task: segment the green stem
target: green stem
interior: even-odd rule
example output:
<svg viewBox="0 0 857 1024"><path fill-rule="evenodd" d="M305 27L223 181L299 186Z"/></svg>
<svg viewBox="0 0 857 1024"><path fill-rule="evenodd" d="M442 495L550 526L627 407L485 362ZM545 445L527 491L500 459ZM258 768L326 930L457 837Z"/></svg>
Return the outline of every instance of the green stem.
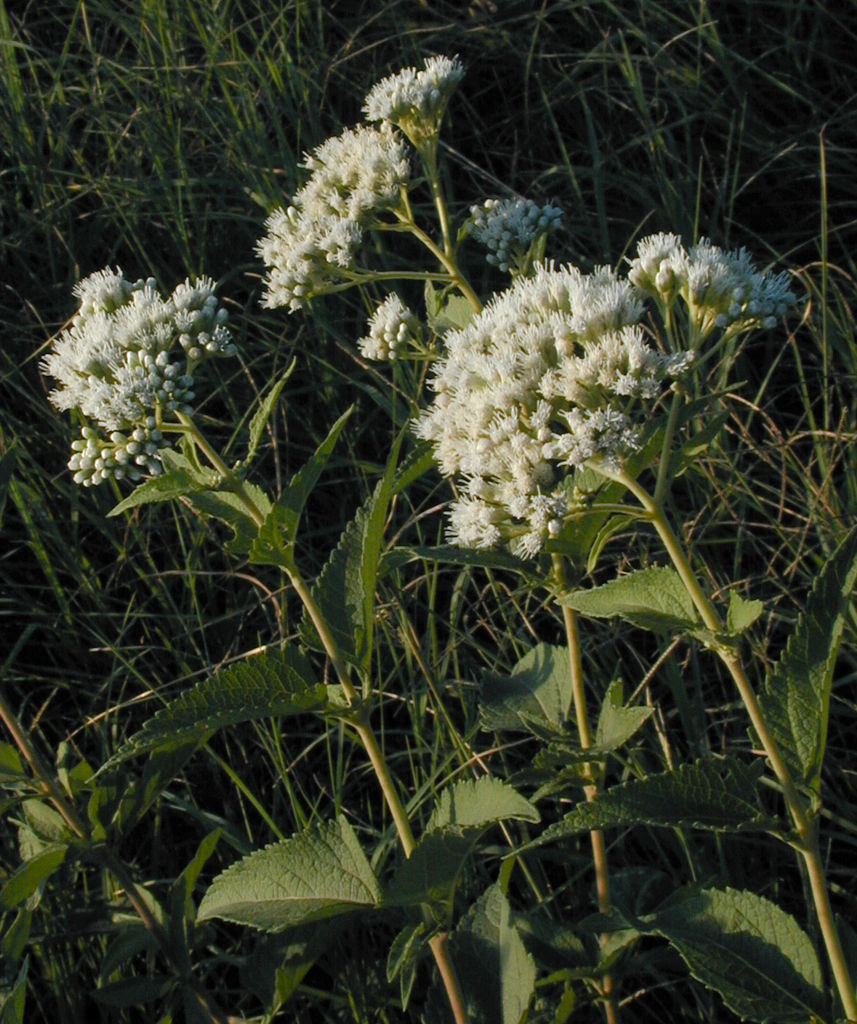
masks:
<svg viewBox="0 0 857 1024"><path fill-rule="evenodd" d="M769 730L760 704L737 656L731 648L716 646L715 651L729 672L744 704L754 730L767 756L770 765L780 784L797 839L795 845L805 863L818 922L839 996L849 1021L857 1021L857 997L843 949L836 929L818 843L816 819L799 792L775 739ZM663 507L654 500L643 487L625 473L605 473L624 485L637 499L646 511L706 628L715 635L722 633L723 625L716 609L699 584L680 543L666 517Z"/></svg>
<svg viewBox="0 0 857 1024"><path fill-rule="evenodd" d="M588 720L582 665L582 656L575 612L567 606L561 606L568 648L574 710L581 750L587 750L594 745ZM611 907L609 874L603 830L590 830L590 837L599 913L608 914ZM614 990L612 975L609 971L603 974L601 987L604 1000L603 1007L607 1024L619 1024L619 1009ZM584 774L594 780L591 784L584 786L584 794L587 802L593 801L599 793L597 774L587 762L583 767ZM557 581L563 590L566 586L562 556L553 556L553 564Z"/></svg>

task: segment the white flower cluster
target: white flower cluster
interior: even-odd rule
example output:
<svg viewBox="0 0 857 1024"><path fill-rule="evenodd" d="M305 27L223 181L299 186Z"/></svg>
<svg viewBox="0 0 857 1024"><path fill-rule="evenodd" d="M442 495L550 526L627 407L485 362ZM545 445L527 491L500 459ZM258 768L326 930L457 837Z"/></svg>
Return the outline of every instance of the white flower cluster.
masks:
<svg viewBox="0 0 857 1024"><path fill-rule="evenodd" d="M467 224L467 231L489 250L486 261L504 271L524 259L532 243L541 236L556 228L562 216L562 209L550 202L540 206L530 199L487 199L483 204L471 206L471 218Z"/></svg>
<svg viewBox="0 0 857 1024"><path fill-rule="evenodd" d="M404 304L397 294L391 293L377 308L369 319L369 334L358 340L359 351L365 358L375 360L394 360L410 342L420 342L421 330L418 319Z"/></svg>
<svg viewBox="0 0 857 1024"><path fill-rule="evenodd" d="M398 126L418 149L427 141L436 137L449 99L464 75L464 69L457 57L434 56L426 59L422 71L409 66L377 83L366 96L363 111L369 121L384 121Z"/></svg>
<svg viewBox="0 0 857 1024"><path fill-rule="evenodd" d="M157 451L168 443L157 428L157 416L176 411L190 413L194 396L192 368L206 356L235 354L235 348L225 324L227 311L218 307L211 278L187 279L166 299L159 294L153 279L129 282L119 270L106 269L92 274L74 287L81 304L69 327L63 331L42 363L42 369L61 384L48 397L59 410L78 409L110 439L106 441L94 427L84 427L79 440L73 442L70 464L76 482L92 486L110 477L138 479L143 471L155 474L162 470ZM171 358L178 348L181 361Z"/></svg>
<svg viewBox="0 0 857 1024"><path fill-rule="evenodd" d="M669 378L684 372L690 362L686 355L662 356L648 345L638 324L644 312L641 294L606 267L586 276L573 267L537 266L533 278L519 278L496 297L466 327L445 335L446 353L437 366L431 385L436 398L416 423L416 434L432 442L442 474L463 476L462 495L451 508L451 541L466 547L487 548L506 540L517 555L532 557L561 529L561 519L569 509L567 471L594 459L615 468L625 455L640 448L640 423L634 412L635 401L658 398Z"/></svg>
<svg viewBox="0 0 857 1024"><path fill-rule="evenodd" d="M734 334L759 327L770 328L795 302L787 273L769 275L758 271L746 249L728 252L704 239L687 251L676 234L662 233L640 240L636 258L631 261L628 277L635 285L655 298L662 309L669 309L677 297L683 299L697 343L717 328Z"/></svg>
<svg viewBox="0 0 857 1024"><path fill-rule="evenodd" d="M267 235L257 244L257 252L268 267L262 304L268 308L287 307L291 312L301 308L314 296L328 291L344 281L354 264L354 254L361 241L363 227L371 223L377 213L398 205L401 190L407 186L410 170L404 142L387 124L378 129L362 125L327 140L307 157L303 165L312 172L307 182L292 198L288 207L275 210L266 222Z"/></svg>

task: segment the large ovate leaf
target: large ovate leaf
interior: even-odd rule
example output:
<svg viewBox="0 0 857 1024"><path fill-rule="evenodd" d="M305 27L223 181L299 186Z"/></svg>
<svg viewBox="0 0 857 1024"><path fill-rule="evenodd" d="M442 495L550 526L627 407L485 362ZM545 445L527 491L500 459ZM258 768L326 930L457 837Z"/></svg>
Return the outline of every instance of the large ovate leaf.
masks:
<svg viewBox="0 0 857 1024"><path fill-rule="evenodd" d="M621 784L595 796L590 802L582 802L568 815L544 831L532 845L538 845L570 835L597 829L645 824L669 827L685 826L717 831L769 830L778 824L765 813L755 796L761 765L749 769L737 760L728 758L711 758L680 766L676 770Z"/></svg>
<svg viewBox="0 0 857 1024"><path fill-rule="evenodd" d="M568 648L539 644L516 664L509 676L487 673L483 676L480 693L480 723L484 729L499 731L505 730L532 731L533 726L560 729L569 715L572 697L572 686Z"/></svg>
<svg viewBox="0 0 857 1024"><path fill-rule="evenodd" d="M665 937L679 953L694 977L720 994L727 1006L742 1018L767 1024L805 1024L814 1015L827 1020L821 970L812 943L793 918L769 900L747 891L707 889L644 919L646 932Z"/></svg>
<svg viewBox="0 0 857 1024"><path fill-rule="evenodd" d="M324 708L327 702L327 692L323 684L312 682L313 674L305 658L295 647L282 650L270 650L214 674L188 690L159 711L113 755L105 767L112 766L130 757L165 746L176 747L194 740L200 741L216 730L226 726L267 717L299 714Z"/></svg>
<svg viewBox="0 0 857 1024"><path fill-rule="evenodd" d="M398 452L405 434L401 434L394 445L383 476L370 496L347 526L313 588L313 598L342 653L364 674L368 671L372 648L375 592L384 526L393 489ZM303 621L303 634L310 643L317 633L306 612Z"/></svg>
<svg viewBox="0 0 857 1024"><path fill-rule="evenodd" d="M435 807L426 826L426 832L450 825L462 827L484 827L506 819L526 820L534 823L540 820L539 813L532 803L518 793L513 787L499 779L489 776L483 776L478 779L461 781L448 786L440 793Z"/></svg>
<svg viewBox="0 0 857 1024"><path fill-rule="evenodd" d="M826 744L829 704L835 662L847 612L857 581L857 526L847 534L815 580L804 610L800 615L781 657L768 674L760 700L766 722L789 767L798 779L817 792L820 785L820 773Z"/></svg>
<svg viewBox="0 0 857 1024"><path fill-rule="evenodd" d="M287 569L292 566L294 548L300 519L307 500L329 459L341 431L352 412L350 407L332 426L326 437L303 467L294 474L288 486L273 506L249 551L250 561L257 564L273 564Z"/></svg>
<svg viewBox="0 0 857 1024"><path fill-rule="evenodd" d="M473 1024L522 1024L535 991L536 966L510 919L510 907L498 885L492 885L472 906L457 928L450 941L451 955L463 994L467 1019ZM444 1024L453 1018L436 987L432 992L425 1019Z"/></svg>
<svg viewBox="0 0 857 1024"><path fill-rule="evenodd" d="M198 920L218 918L273 932L299 924L375 907L382 899L379 884L351 827L342 816L334 820L250 854L215 878L201 902L198 913Z"/></svg>
<svg viewBox="0 0 857 1024"><path fill-rule="evenodd" d="M676 571L668 567L650 567L634 571L600 586L565 594L557 601L585 616L596 618L619 617L638 627L660 632L691 631L697 624L697 615L693 604Z"/></svg>

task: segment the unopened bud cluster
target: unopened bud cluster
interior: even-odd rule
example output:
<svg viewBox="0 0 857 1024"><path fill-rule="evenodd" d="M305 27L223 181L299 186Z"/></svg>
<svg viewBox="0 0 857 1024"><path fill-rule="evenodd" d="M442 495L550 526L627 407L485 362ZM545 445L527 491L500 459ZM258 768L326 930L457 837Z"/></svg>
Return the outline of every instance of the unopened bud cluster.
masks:
<svg viewBox="0 0 857 1024"><path fill-rule="evenodd" d="M138 480L143 473L158 474L162 467L157 452L168 443L156 424L176 413L190 414L195 396L193 369L208 356L232 356L236 351L226 324L227 312L218 306L213 281L207 278L183 281L167 299L158 292L154 279L130 281L118 270L105 269L87 277L74 288L81 304L69 327L63 331L42 363L42 369L61 384L48 397L59 410L77 409L90 421L73 444L69 466L77 483L92 486L112 477Z"/></svg>
<svg viewBox="0 0 857 1024"><path fill-rule="evenodd" d="M530 246L538 239L556 228L562 216L562 209L550 202L540 206L530 199L486 199L483 204L471 206L471 218L467 225L467 231L489 250L485 260L505 272L518 266L525 261Z"/></svg>

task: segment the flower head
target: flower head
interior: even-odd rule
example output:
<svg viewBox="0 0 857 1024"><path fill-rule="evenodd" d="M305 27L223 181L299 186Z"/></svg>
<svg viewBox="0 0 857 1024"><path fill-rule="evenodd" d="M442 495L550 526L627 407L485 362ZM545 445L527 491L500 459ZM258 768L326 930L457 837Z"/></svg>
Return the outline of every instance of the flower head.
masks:
<svg viewBox="0 0 857 1024"><path fill-rule="evenodd" d="M691 332L699 343L716 328L734 334L760 327L770 327L796 302L786 273L771 275L758 271L746 249L726 251L704 238L687 251L676 235L662 233L642 239L638 244L637 255L630 263L628 277L633 283L656 299L662 309L668 310L679 297L686 308Z"/></svg>
<svg viewBox="0 0 857 1024"><path fill-rule="evenodd" d="M364 226L370 226L378 213L396 206L409 178L409 165L404 141L387 124L378 129L366 126L349 129L328 140L307 156L304 165L312 172L306 184L293 196L289 207L276 209L266 220L267 234L258 242L257 251L267 266L266 289L262 304L269 308L286 306L291 312L306 306L310 299L351 280L355 253L362 239Z"/></svg>
<svg viewBox="0 0 857 1024"><path fill-rule="evenodd" d="M407 344L420 338L420 325L418 319L404 304L397 294L392 293L379 305L370 318L368 335L358 340L358 348L365 358L375 360L394 360Z"/></svg>
<svg viewBox="0 0 857 1024"><path fill-rule="evenodd" d="M489 548L504 539L518 555L531 556L560 531L562 516L569 510L568 471L593 460L612 468L640 446L642 427L639 404L659 398L669 378L686 369L687 359L663 356L651 348L638 325L644 309L638 290L605 267L585 276L575 268L538 265L533 278L518 278L464 328L445 335L446 354L437 365L431 385L436 397L415 424L417 434L432 443L442 473L459 476L461 497L451 506L450 537L456 543Z"/></svg>
<svg viewBox="0 0 857 1024"><path fill-rule="evenodd" d="M74 442L70 466L78 483L97 484L110 477L138 479L142 471L157 473L161 467L156 452L167 443L157 426L159 418L175 412L191 413L194 396L193 367L209 355L234 355L235 348L225 324L227 312L218 306L210 278L187 279L166 299L158 291L153 279L131 282L118 270L105 269L92 274L73 289L81 304L69 327L61 333L40 366L60 383L48 397L59 410L77 409L96 426L84 426L80 439Z"/></svg>
<svg viewBox="0 0 857 1024"><path fill-rule="evenodd" d="M419 150L427 142L436 138L448 101L464 74L464 69L457 57L434 56L426 59L422 70L409 67L383 79L370 90L364 103L363 110L368 120L388 122L399 127Z"/></svg>

